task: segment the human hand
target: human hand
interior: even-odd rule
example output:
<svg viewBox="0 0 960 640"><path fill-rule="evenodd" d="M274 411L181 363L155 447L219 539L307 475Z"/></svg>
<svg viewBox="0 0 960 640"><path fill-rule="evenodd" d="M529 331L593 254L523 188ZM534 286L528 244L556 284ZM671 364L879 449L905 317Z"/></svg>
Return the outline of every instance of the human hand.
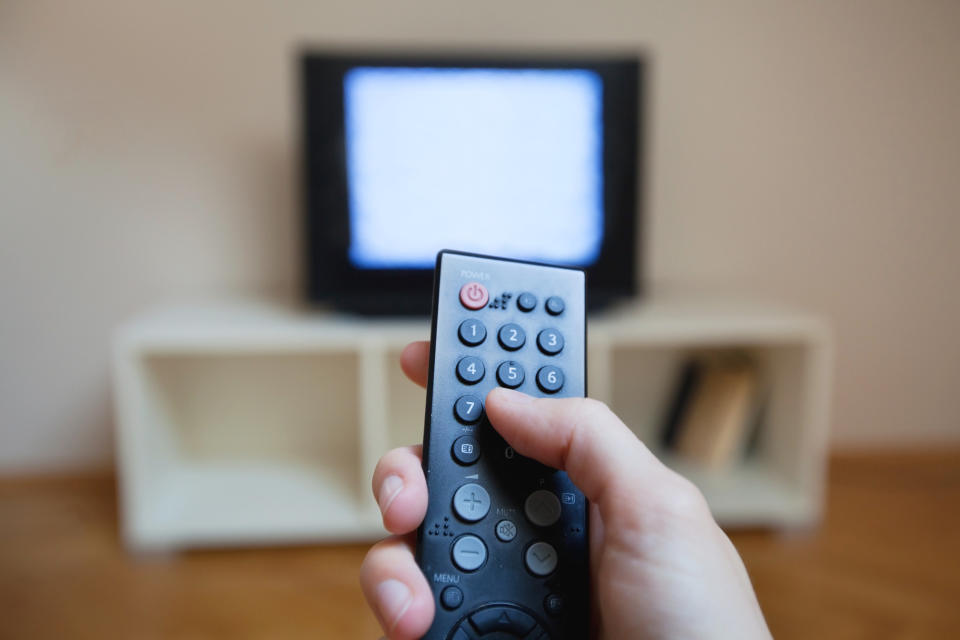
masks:
<svg viewBox="0 0 960 640"><path fill-rule="evenodd" d="M498 387L487 395L485 410L492 425L518 453L565 471L591 502L590 523L591 577L596 638L614 640L649 638L771 638L740 555L713 519L701 493L689 481L664 466L603 403L583 398L539 399ZM389 640L417 639L428 630L434 615L434 595L413 557L414 534L427 512L427 488L421 461L420 446L392 450L381 458L374 473L373 488L386 529L395 535L371 547L361 569L361 587ZM425 387L430 343L416 341L403 350L401 365L408 378Z"/></svg>

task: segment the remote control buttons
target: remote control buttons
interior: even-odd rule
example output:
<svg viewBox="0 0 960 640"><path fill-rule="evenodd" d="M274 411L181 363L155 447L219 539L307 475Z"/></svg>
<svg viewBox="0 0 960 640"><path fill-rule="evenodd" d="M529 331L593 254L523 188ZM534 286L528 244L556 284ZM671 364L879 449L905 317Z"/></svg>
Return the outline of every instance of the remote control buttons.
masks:
<svg viewBox="0 0 960 640"><path fill-rule="evenodd" d="M468 356L459 360L456 367L456 372L459 379L466 384L474 384L480 381L484 377L485 371L485 367L483 361L479 358L472 356Z"/></svg>
<svg viewBox="0 0 960 640"><path fill-rule="evenodd" d="M564 345L564 340L562 335L557 329L549 328L540 332L537 337L537 344L541 352L547 355L555 355L563 349Z"/></svg>
<svg viewBox="0 0 960 640"><path fill-rule="evenodd" d="M444 608L451 610L458 608L462 603L464 598L461 589L455 586L451 585L446 587L442 590L440 600Z"/></svg>
<svg viewBox="0 0 960 640"><path fill-rule="evenodd" d="M477 310L485 307L489 299L489 294L484 285L476 282L466 283L461 289L459 294L460 300L464 307L471 310Z"/></svg>
<svg viewBox="0 0 960 640"><path fill-rule="evenodd" d="M562 298L555 296L551 296L546 300L545 307L548 313L555 316L562 314L565 308L565 304Z"/></svg>
<svg viewBox="0 0 960 640"><path fill-rule="evenodd" d="M505 519L498 522L495 528L496 537L500 540L504 542L512 541L517 536L517 528L514 522Z"/></svg>
<svg viewBox="0 0 960 640"><path fill-rule="evenodd" d="M475 483L469 483L462 486L455 492L453 500L453 508L456 514L462 519L468 522L475 522L480 520L485 517L490 508L490 497L486 490L481 486Z"/></svg>
<svg viewBox="0 0 960 640"><path fill-rule="evenodd" d="M495 638L516 637L514 638L537 637L537 634L526 636L536 625L534 618L518 608L502 605L484 608L470 615L470 621L481 638Z"/></svg>
<svg viewBox="0 0 960 640"><path fill-rule="evenodd" d="M502 347L507 350L513 351L521 348L525 342L525 334L522 328L518 325L514 323L509 323L502 326L498 333L498 339Z"/></svg>
<svg viewBox="0 0 960 640"><path fill-rule="evenodd" d="M537 386L544 392L550 394L556 393L563 387L564 377L561 369L555 366L548 365L539 369L536 376Z"/></svg>
<svg viewBox="0 0 960 640"><path fill-rule="evenodd" d="M556 523L561 518L561 503L555 494L547 490L541 489L535 491L528 496L524 504L524 511L526 516L534 525L542 527L547 527Z"/></svg>
<svg viewBox="0 0 960 640"><path fill-rule="evenodd" d="M467 534L457 539L452 548L452 560L457 567L464 571L474 571L483 565L487 556L487 550L485 545L481 539L474 535Z"/></svg>
<svg viewBox="0 0 960 640"><path fill-rule="evenodd" d="M553 546L543 541L539 541L531 545L527 550L524 556L525 563L528 570L535 575L540 576L546 576L552 573L556 569L558 562L558 556L556 551Z"/></svg>
<svg viewBox="0 0 960 640"><path fill-rule="evenodd" d="M475 319L467 319L460 324L458 330L459 337L462 343L468 346L476 346L482 343L485 339L487 334L485 326L479 321Z"/></svg>
<svg viewBox="0 0 960 640"><path fill-rule="evenodd" d="M474 395L464 395L457 400L454 406L454 413L457 419L466 424L476 423L480 418L483 411L482 400L478 397Z"/></svg>
<svg viewBox="0 0 960 640"><path fill-rule="evenodd" d="M536 307L537 299L532 293L524 292L517 298L517 305L520 310L524 312L530 312Z"/></svg>
<svg viewBox="0 0 960 640"><path fill-rule="evenodd" d="M562 613L563 607L563 597L555 593L551 593L546 596L544 600L543 606L546 613L551 616L558 616Z"/></svg>
<svg viewBox="0 0 960 640"><path fill-rule="evenodd" d="M452 448L452 455L457 462L463 465L469 465L474 463L479 459L480 455L479 443L473 436L465 435L456 439Z"/></svg>
<svg viewBox="0 0 960 640"><path fill-rule="evenodd" d="M523 383L525 376L524 370L520 364L514 361L507 361L502 363L498 366L496 374L498 382L501 386L513 389L518 387Z"/></svg>

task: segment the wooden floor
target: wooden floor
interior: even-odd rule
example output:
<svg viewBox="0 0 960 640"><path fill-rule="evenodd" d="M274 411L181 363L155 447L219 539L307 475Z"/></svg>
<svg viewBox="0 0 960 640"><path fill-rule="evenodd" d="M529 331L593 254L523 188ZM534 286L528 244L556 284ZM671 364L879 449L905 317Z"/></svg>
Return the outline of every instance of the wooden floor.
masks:
<svg viewBox="0 0 960 640"><path fill-rule="evenodd" d="M379 630L365 608L356 579L365 546L347 546L196 552L161 557L133 558L124 553L118 539L114 480L107 475L48 479L0 480L0 638L378 638ZM832 461L827 517L820 529L807 533L735 532L730 535L746 561L771 628L776 638L960 638L960 451L931 454L838 457Z"/></svg>

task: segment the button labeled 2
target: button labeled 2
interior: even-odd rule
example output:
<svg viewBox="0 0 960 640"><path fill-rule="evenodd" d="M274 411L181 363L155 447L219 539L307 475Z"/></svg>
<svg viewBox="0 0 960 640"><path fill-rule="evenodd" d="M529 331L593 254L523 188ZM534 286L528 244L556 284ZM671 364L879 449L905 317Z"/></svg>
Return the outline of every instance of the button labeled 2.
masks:
<svg viewBox="0 0 960 640"><path fill-rule="evenodd" d="M501 345L504 349L512 351L520 349L525 344L525 332L520 326L514 323L509 323L502 326L498 333L498 339Z"/></svg>

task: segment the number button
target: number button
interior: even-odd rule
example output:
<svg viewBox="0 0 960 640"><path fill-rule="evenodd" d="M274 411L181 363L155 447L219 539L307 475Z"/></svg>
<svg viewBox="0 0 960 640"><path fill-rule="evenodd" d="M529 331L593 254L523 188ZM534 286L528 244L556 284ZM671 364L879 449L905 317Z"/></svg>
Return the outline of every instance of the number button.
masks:
<svg viewBox="0 0 960 640"><path fill-rule="evenodd" d="M485 340L487 332L485 327L480 321L473 319L469 319L462 322L459 326L458 332L461 342L468 346L476 346L480 344Z"/></svg>
<svg viewBox="0 0 960 640"><path fill-rule="evenodd" d="M480 398L474 395L464 395L457 400L454 406L454 414L457 419L466 424L476 423L481 417L483 410L482 402Z"/></svg>
<svg viewBox="0 0 960 640"><path fill-rule="evenodd" d="M543 367L538 370L536 377L537 384L542 391L551 394L558 392L563 387L564 377L561 369L555 366L549 365Z"/></svg>
<svg viewBox="0 0 960 640"><path fill-rule="evenodd" d="M501 345L504 349L512 351L519 349L525 344L525 334L522 328L518 325L514 323L509 323L502 326L498 333L498 338Z"/></svg>
<svg viewBox="0 0 960 640"><path fill-rule="evenodd" d="M524 370L520 364L514 361L507 361L500 364L497 369L497 378L500 385L511 389L519 387L523 383L525 376Z"/></svg>
<svg viewBox="0 0 960 640"><path fill-rule="evenodd" d="M485 367L483 362L479 357L469 356L459 360L456 367L456 372L459 379L466 384L475 384L481 380L485 374Z"/></svg>
<svg viewBox="0 0 960 640"><path fill-rule="evenodd" d="M564 345L564 340L562 334L557 330L552 328L543 330L538 334L537 343L540 350L547 355L555 355L563 349Z"/></svg>

